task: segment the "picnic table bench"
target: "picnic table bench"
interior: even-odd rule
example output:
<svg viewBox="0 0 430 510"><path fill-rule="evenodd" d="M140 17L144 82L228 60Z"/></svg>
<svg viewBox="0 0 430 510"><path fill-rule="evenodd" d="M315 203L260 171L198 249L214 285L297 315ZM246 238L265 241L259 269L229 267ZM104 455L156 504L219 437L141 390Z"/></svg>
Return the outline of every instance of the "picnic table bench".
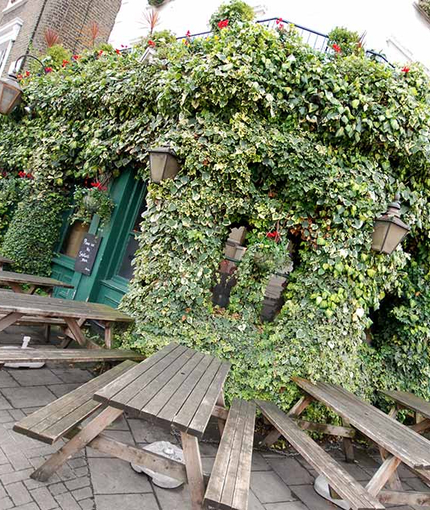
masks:
<svg viewBox="0 0 430 510"><path fill-rule="evenodd" d="M0 271L2 271L4 265L10 265L14 264L14 261L10 259L6 258L2 256L0 256Z"/></svg>
<svg viewBox="0 0 430 510"><path fill-rule="evenodd" d="M74 286L56 279L51 278L12 272L4 270L0 272L0 287L10 287L15 293L21 293L34 294L35 291L40 289L45 291L51 296L54 288L55 287L60 287L72 289ZM24 286L28 286L28 290L24 290Z"/></svg>
<svg viewBox="0 0 430 510"><path fill-rule="evenodd" d="M105 326L105 343L107 348L111 348L112 337L111 326L113 322L120 322L131 323L133 319L121 312L106 305L68 300L35 295L22 294L0 291L0 332L26 318L38 318L43 324L43 320L60 319L64 320L67 326L66 334L69 338L64 344L65 348L74 338L82 347L99 348L96 344L85 339L81 329L86 320L96 320Z"/></svg>
<svg viewBox="0 0 430 510"><path fill-rule="evenodd" d="M128 360L139 361L143 360L144 356L136 352L125 350L101 349L90 350L84 349L70 349L66 350L54 349L23 349L19 348L13 349L0 349L0 370L5 363L37 362L66 363L108 362Z"/></svg>
<svg viewBox="0 0 430 510"><path fill-rule="evenodd" d="M380 390L379 392L395 402L395 407L391 411L391 415L395 418L399 409L407 409L416 413L416 423L409 427L416 432L421 433L427 432L430 428L430 403L419 397L411 393L407 392L394 390L390 391L386 390Z"/></svg>
<svg viewBox="0 0 430 510"><path fill-rule="evenodd" d="M20 421L13 430L52 445L61 438L70 440L33 473L32 478L45 482L65 462L80 450L88 446L130 462L189 484L193 510L202 510L205 503L209 503L216 508L239 510L247 510L254 430L255 404L235 399L229 412L224 405L223 386L229 370L229 365L215 358L173 343L139 364L127 361ZM185 462L174 461L163 456L127 445L106 437L102 432L126 410L133 416L180 429ZM211 416L218 418L222 437L212 473L210 477L203 472L199 444ZM102 411L82 428L81 423L97 411ZM206 493L205 487L209 477Z"/></svg>
<svg viewBox="0 0 430 510"><path fill-rule="evenodd" d="M301 378L293 378L294 382L305 392L305 396L299 400L287 415L281 411L273 404L257 400L257 404L275 429L265 438L264 445L273 444L282 434L309 463L313 465L318 472L326 477L333 492L334 497L347 500L354 510L383 508L382 503L401 505L428 505L430 501L430 493L404 492L397 474L397 469L402 462L430 481L430 442L409 428L401 424L391 417L338 386L322 382L313 383ZM348 429L357 430L372 441L378 446L383 462L366 487L360 485L336 462L323 451L321 447L303 432L302 428L319 431L327 434L340 435L346 443L346 459L351 459L352 450L351 435L347 433ZM320 426L314 428L312 423L304 422L297 419L312 401L320 401L342 418L345 427L334 427L330 425L314 424ZM391 490L383 490L388 483Z"/></svg>

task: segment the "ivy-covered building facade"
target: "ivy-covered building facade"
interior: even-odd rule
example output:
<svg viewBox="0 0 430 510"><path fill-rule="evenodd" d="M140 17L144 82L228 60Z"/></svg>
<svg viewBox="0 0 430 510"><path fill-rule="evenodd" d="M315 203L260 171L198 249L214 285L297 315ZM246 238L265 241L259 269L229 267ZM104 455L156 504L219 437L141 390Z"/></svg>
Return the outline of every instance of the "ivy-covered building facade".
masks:
<svg viewBox="0 0 430 510"><path fill-rule="evenodd" d="M117 343L150 354L173 339L233 363L227 389L230 396L270 398L287 409L298 394L289 377L296 375L338 383L362 396L377 400L377 388L407 389L428 398L430 314L429 210L430 102L428 79L419 66L393 67L367 59L352 35L329 42L334 51L320 54L305 45L292 28L279 22L275 31L242 19L235 22L224 15L213 19L214 35L205 39L175 41L168 33L157 34L129 53L106 47L89 52L65 65L52 63L53 72L23 79L24 103L12 116L1 120L0 133L0 253L17 261L16 270L56 276L73 284L76 290L61 296L118 305L136 319L134 327L117 334ZM374 221L398 191L401 196L403 218L411 227L411 234L391 256L371 251ZM172 147L181 166L177 177L157 183L150 182L148 150L160 146ZM74 271L74 262L82 237L91 233L102 241L90 276ZM284 278L281 303L273 321L262 321L262 312L273 277ZM231 286L227 302L221 306L212 298L223 269ZM233 231L243 236L229 247L241 252L240 261L233 268L225 254L227 242ZM149 46L155 52L150 60L143 57ZM31 105L33 114L28 117L22 106ZM318 417L319 408L308 411Z"/></svg>

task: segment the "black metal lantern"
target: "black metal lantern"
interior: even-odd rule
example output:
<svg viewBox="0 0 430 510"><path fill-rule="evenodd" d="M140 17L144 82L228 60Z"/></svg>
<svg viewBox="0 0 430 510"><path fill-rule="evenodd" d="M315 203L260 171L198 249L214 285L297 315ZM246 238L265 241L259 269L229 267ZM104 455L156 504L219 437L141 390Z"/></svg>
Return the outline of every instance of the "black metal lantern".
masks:
<svg viewBox="0 0 430 510"><path fill-rule="evenodd" d="M22 96L22 89L19 84L15 77L11 76L12 77L0 79L0 113L4 115L10 114L15 107L20 101Z"/></svg>
<svg viewBox="0 0 430 510"><path fill-rule="evenodd" d="M8 78L0 79L0 114L6 115L10 114L15 107L20 101L22 97L22 89L17 80L17 76L18 62L23 59L32 59L38 62L42 68L42 72L47 73L47 71L43 63L36 57L30 54L26 54L18 57L15 62L14 70L10 73Z"/></svg>
<svg viewBox="0 0 430 510"><path fill-rule="evenodd" d="M148 150L150 158L150 173L152 182L159 184L165 179L174 178L177 174L180 168L180 166L177 160L175 152L170 147L160 147Z"/></svg>
<svg viewBox="0 0 430 510"><path fill-rule="evenodd" d="M402 241L410 231L410 227L403 222L400 218L400 210L399 195L396 194L395 201L389 204L387 212L375 220L372 242L372 249L380 253L384 253L390 255Z"/></svg>

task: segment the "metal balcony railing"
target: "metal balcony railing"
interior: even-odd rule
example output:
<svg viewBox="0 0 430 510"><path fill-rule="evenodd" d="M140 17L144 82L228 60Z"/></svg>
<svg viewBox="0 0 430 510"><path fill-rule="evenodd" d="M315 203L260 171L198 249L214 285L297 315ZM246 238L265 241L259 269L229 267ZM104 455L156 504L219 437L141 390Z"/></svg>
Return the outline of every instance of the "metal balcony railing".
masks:
<svg viewBox="0 0 430 510"><path fill-rule="evenodd" d="M267 19L257 21L257 23L261 24L271 29L275 29L278 27L277 20L282 19L282 22L287 25L290 24L296 28L304 43L307 44L316 51L323 53L333 53L333 49L328 46L328 35L316 31L280 18L269 18ZM392 65L386 58L386 57L372 50L366 50L366 56L380 62ZM212 31L199 32L201 33L191 34L188 38L192 40L198 38L212 35ZM179 40L185 39L186 36L176 38Z"/></svg>

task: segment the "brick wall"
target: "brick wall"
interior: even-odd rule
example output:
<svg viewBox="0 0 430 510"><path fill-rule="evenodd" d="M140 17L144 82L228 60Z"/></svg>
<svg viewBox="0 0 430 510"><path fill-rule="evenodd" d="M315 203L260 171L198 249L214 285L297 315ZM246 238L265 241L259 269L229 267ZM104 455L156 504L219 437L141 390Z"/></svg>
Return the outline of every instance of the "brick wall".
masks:
<svg viewBox="0 0 430 510"><path fill-rule="evenodd" d="M17 57L27 52L31 40L33 49L30 51L37 56L46 50L44 34L46 28L50 28L59 33L62 44L74 53L78 53L89 45L89 27L92 22L97 22L100 28L100 32L97 42L107 41L114 24L116 16L121 5L121 0L22 0L16 3L13 9L3 12L8 4L8 0L0 0L0 28L16 18L20 18L24 22L7 61L4 74L8 71L11 62L15 61Z"/></svg>

